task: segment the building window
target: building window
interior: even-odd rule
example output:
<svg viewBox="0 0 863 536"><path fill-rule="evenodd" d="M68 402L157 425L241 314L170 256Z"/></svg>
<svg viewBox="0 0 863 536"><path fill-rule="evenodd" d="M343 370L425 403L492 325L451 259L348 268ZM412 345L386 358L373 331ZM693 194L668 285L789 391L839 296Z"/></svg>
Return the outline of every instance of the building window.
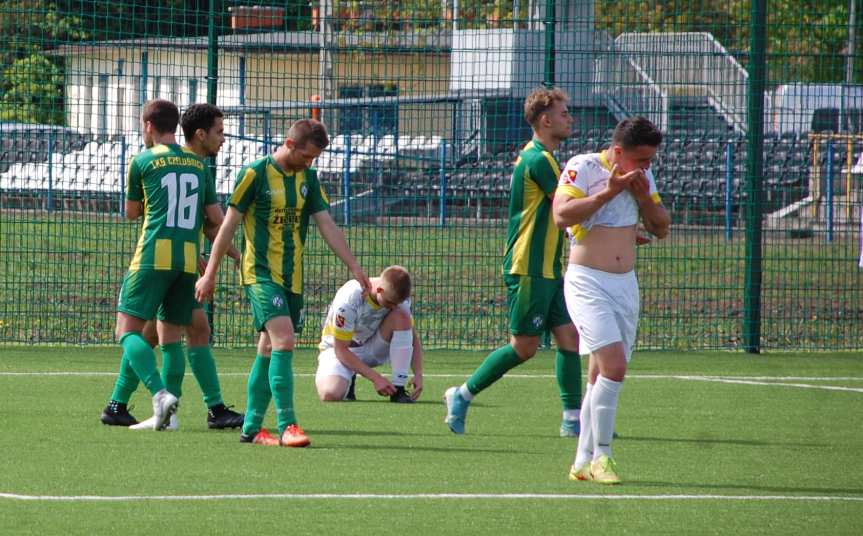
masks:
<svg viewBox="0 0 863 536"><path fill-rule="evenodd" d="M188 79L188 88L189 98L188 103L193 104L197 101L198 85L198 79Z"/></svg>
<svg viewBox="0 0 863 536"><path fill-rule="evenodd" d="M105 74L100 74L98 77L98 105L97 116L98 120L97 133L100 136L105 136L108 134L107 129L108 121L107 117L108 111L108 85L109 77Z"/></svg>
<svg viewBox="0 0 863 536"><path fill-rule="evenodd" d="M339 129L341 133L346 134L357 132L363 130L363 109L361 105L344 105L339 108ZM344 86L339 89L339 99L358 99L364 97L364 88L361 86Z"/></svg>
<svg viewBox="0 0 863 536"><path fill-rule="evenodd" d="M376 104L370 105L368 109L369 129L375 135L395 134L398 129L398 105L394 98L392 102L386 102L382 104ZM398 97L398 88L394 85L373 85L368 87L368 96L372 98L394 97Z"/></svg>
<svg viewBox="0 0 863 536"><path fill-rule="evenodd" d="M179 81L177 77L169 77L169 100L174 103L177 103L179 100Z"/></svg>
<svg viewBox="0 0 863 536"><path fill-rule="evenodd" d="M340 106L339 111L339 132L343 134L362 132L378 136L398 133L398 104L394 98L391 102L385 102L385 97L398 97L398 86L393 84L375 84L367 86L343 86L339 88L339 99L359 99L359 102Z"/></svg>
<svg viewBox="0 0 863 536"><path fill-rule="evenodd" d="M81 76L80 97L80 104L78 105L79 115L78 120L80 127L86 130L92 129L93 108L94 104L93 97L93 88L94 80L91 75Z"/></svg>

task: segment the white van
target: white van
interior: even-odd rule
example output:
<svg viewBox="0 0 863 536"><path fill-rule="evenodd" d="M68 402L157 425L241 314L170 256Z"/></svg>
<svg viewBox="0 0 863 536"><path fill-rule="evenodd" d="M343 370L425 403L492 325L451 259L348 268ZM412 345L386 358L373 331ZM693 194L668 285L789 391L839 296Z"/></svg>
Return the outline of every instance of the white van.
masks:
<svg viewBox="0 0 863 536"><path fill-rule="evenodd" d="M807 132L821 132L825 131L840 132L863 133L863 85L817 84L792 83L778 86L768 98L767 108L768 114L767 131L777 134L803 134Z"/></svg>

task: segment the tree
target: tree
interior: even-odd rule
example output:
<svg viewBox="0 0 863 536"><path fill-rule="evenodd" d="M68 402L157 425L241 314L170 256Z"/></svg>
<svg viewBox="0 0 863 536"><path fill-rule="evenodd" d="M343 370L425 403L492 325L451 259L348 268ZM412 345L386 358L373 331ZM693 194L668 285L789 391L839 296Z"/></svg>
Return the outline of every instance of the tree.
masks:
<svg viewBox="0 0 863 536"><path fill-rule="evenodd" d="M848 0L767 0L767 45L768 83L776 84L794 81L815 82L840 82L844 80L844 65L848 33L849 7ZM677 32L706 31L714 35L720 43L744 65L748 60L750 0L670 0L645 2L641 0L595 0L596 26L616 36L624 32ZM857 16L857 34L863 36L863 16ZM863 54L856 52L856 65L863 66Z"/></svg>
<svg viewBox="0 0 863 536"><path fill-rule="evenodd" d="M0 33L3 37L3 43L0 47L0 119L27 122L63 123L63 78L58 59L50 59L40 52L70 41L88 37L81 27L81 18L61 14L54 4L38 0L8 0L0 2Z"/></svg>
<svg viewBox="0 0 863 536"><path fill-rule="evenodd" d="M35 54L17 60L2 73L8 87L0 99L0 120L33 123L62 124L64 119L63 92L63 76L59 68L47 58L39 54Z"/></svg>

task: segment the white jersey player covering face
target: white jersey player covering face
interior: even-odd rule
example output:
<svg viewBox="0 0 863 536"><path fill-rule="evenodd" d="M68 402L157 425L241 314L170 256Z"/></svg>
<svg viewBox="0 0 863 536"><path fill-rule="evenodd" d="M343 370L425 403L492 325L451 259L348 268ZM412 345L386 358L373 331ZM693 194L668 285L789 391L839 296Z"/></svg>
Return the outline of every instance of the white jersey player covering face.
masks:
<svg viewBox="0 0 863 536"><path fill-rule="evenodd" d="M576 458L570 473L570 479L612 484L620 483L615 462L610 457L618 397L635 342L639 310L639 290L635 270L637 236L636 228L640 217L646 230L659 238L666 237L671 221L660 200L650 166L663 136L648 119L637 117L621 121L614 130L611 146L600 153L579 155L571 159L562 172L553 202L553 213L556 224L567 229L570 239L569 265L564 280L564 295L568 311L579 333L581 347L590 353L587 385L581 409L581 431Z"/></svg>
<svg viewBox="0 0 863 536"><path fill-rule="evenodd" d="M380 396L389 396L391 401L401 403L413 403L422 393L422 348L413 324L410 295L411 279L406 269L399 266L389 266L377 277L371 278L372 290L367 296L356 280L347 281L338 291L328 310L319 347L318 366L316 374L316 387L321 401L338 401L353 398L353 382L357 374L369 379ZM389 361L392 369L392 381L388 380L374 369ZM410 396L406 391L409 369L413 369L412 390Z"/></svg>

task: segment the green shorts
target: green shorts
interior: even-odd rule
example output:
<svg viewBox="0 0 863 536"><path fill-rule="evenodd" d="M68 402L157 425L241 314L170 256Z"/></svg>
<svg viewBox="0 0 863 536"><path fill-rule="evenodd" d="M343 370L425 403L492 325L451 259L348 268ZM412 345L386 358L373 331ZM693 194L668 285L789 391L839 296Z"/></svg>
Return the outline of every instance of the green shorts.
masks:
<svg viewBox="0 0 863 536"><path fill-rule="evenodd" d="M245 285L246 295L251 305L254 326L257 331L264 331L266 323L273 318L280 316L289 316L292 321L295 333L300 333L302 329L303 317L303 296L285 291L284 287L268 281Z"/></svg>
<svg viewBox="0 0 863 536"><path fill-rule="evenodd" d="M506 274L504 278L508 291L508 300L510 311L510 332L514 335L539 335L549 329L568 324L572 322L566 308L563 291L563 279L549 279L538 277Z"/></svg>
<svg viewBox="0 0 863 536"><path fill-rule="evenodd" d="M192 310L198 305L194 297L197 275L173 270L138 270L126 272L121 289L117 310L121 312L143 320L157 319L176 325L191 325Z"/></svg>

